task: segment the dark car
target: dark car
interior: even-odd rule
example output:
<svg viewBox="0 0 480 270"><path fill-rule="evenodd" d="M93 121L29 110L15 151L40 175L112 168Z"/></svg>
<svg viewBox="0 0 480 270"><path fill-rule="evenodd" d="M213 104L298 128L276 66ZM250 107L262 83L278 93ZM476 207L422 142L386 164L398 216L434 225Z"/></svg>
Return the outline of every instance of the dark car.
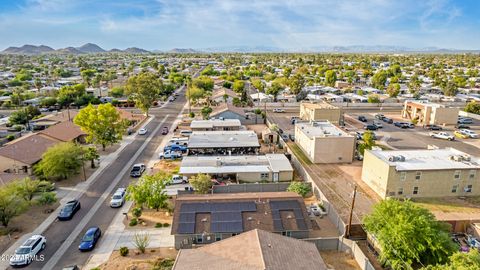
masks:
<svg viewBox="0 0 480 270"><path fill-rule="evenodd" d="M366 117L361 115L359 117L358 115L358 120L362 122L367 122L368 121Z"/></svg>
<svg viewBox="0 0 480 270"><path fill-rule="evenodd" d="M393 123L393 119L387 117L383 117L382 121L387 122L385 123L392 124Z"/></svg>
<svg viewBox="0 0 480 270"><path fill-rule="evenodd" d="M442 130L442 127L441 127L437 125L425 125L425 126L424 128L428 130Z"/></svg>
<svg viewBox="0 0 480 270"><path fill-rule="evenodd" d="M144 164L134 164L132 168L130 174L131 177L140 177L143 173L145 171L146 167Z"/></svg>
<svg viewBox="0 0 480 270"><path fill-rule="evenodd" d="M469 126L465 124L459 124L455 126L455 128L460 129L470 129L470 126Z"/></svg>
<svg viewBox="0 0 480 270"><path fill-rule="evenodd" d="M74 200L67 202L63 208L60 211L58 215L58 220L65 221L63 220L68 220L72 219L72 218L79 209L80 211L81 206L80 202L77 200Z"/></svg>
<svg viewBox="0 0 480 270"><path fill-rule="evenodd" d="M179 152L185 153L187 151L187 147L183 145L171 144L173 145L169 145L165 147L164 148L164 152L170 151Z"/></svg>
<svg viewBox="0 0 480 270"><path fill-rule="evenodd" d="M410 124L409 123L401 122L394 122L394 125L397 127L399 127L403 129L406 129L410 127Z"/></svg>
<svg viewBox="0 0 480 270"><path fill-rule="evenodd" d="M95 246L101 236L101 232L100 228L96 227L92 227L87 230L87 231L83 237L79 246L79 250L82 251L89 251L95 248Z"/></svg>
<svg viewBox="0 0 480 270"><path fill-rule="evenodd" d="M168 134L169 130L170 129L166 126L165 125L162 129L162 135L164 135Z"/></svg>
<svg viewBox="0 0 480 270"><path fill-rule="evenodd" d="M373 124L368 124L370 125L365 125L364 129L367 130L377 130L378 128L377 126Z"/></svg>

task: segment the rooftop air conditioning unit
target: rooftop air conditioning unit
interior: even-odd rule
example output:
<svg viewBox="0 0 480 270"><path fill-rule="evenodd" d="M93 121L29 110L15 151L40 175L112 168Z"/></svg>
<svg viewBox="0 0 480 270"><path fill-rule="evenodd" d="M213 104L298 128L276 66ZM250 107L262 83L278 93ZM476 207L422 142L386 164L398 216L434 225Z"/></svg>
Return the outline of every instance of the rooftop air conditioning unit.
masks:
<svg viewBox="0 0 480 270"><path fill-rule="evenodd" d="M403 162L407 159L404 157L406 156L400 155L396 157L397 159L397 161L399 161Z"/></svg>
<svg viewBox="0 0 480 270"><path fill-rule="evenodd" d="M393 162L397 161L397 157L395 156L390 156L388 159L388 161Z"/></svg>
<svg viewBox="0 0 480 270"><path fill-rule="evenodd" d="M467 161L471 161L471 156L469 155L463 155L462 158L463 156L463 160Z"/></svg>

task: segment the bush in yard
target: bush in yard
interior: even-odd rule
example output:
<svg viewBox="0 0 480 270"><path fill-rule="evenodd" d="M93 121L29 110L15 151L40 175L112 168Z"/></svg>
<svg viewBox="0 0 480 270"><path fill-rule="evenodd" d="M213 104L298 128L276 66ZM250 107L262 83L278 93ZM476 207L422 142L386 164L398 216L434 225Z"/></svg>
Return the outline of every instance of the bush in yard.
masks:
<svg viewBox="0 0 480 270"><path fill-rule="evenodd" d="M209 175L205 174L198 174L190 179L190 183L194 189L196 193L203 194L207 194L212 187L212 183L211 178Z"/></svg>
<svg viewBox="0 0 480 270"><path fill-rule="evenodd" d="M133 239L133 243L138 250L142 253L145 253L146 248L149 246L150 240L150 235L147 233L140 233L136 232L134 235Z"/></svg>
<svg viewBox="0 0 480 270"><path fill-rule="evenodd" d="M11 134L7 136L6 135L6 139L9 141L13 141L15 138L15 136Z"/></svg>
<svg viewBox="0 0 480 270"><path fill-rule="evenodd" d="M287 189L287 191L294 192L302 196L302 197L306 197L307 194L311 192L311 188L308 184L304 182L294 181L293 183L292 181Z"/></svg>
<svg viewBox="0 0 480 270"><path fill-rule="evenodd" d="M142 209L141 207L137 207L132 210L132 214L135 218L139 218L142 214Z"/></svg>
<svg viewBox="0 0 480 270"><path fill-rule="evenodd" d="M56 194L57 193L51 192L43 192L37 200L37 202L41 205L50 205L56 202L57 201Z"/></svg>
<svg viewBox="0 0 480 270"><path fill-rule="evenodd" d="M121 256L125 257L126 256L129 254L129 249L126 247L121 247L119 251Z"/></svg>
<svg viewBox="0 0 480 270"><path fill-rule="evenodd" d="M132 218L129 223L129 226L136 226L138 224L138 220L136 218Z"/></svg>
<svg viewBox="0 0 480 270"><path fill-rule="evenodd" d="M162 228L163 224L161 223L156 223L155 226L155 228Z"/></svg>
<svg viewBox="0 0 480 270"><path fill-rule="evenodd" d="M163 227L169 227L171 225L168 223L163 223Z"/></svg>

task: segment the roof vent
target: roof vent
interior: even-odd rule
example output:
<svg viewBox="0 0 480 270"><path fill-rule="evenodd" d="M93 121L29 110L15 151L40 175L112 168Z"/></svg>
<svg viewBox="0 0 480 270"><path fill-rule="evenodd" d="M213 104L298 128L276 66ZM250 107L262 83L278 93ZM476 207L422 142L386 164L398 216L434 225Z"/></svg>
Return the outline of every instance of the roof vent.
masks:
<svg viewBox="0 0 480 270"><path fill-rule="evenodd" d="M248 217L247 219L248 221L252 221L253 219L253 217Z"/></svg>
<svg viewBox="0 0 480 270"><path fill-rule="evenodd" d="M207 222L207 218L204 218L200 221L203 222Z"/></svg>

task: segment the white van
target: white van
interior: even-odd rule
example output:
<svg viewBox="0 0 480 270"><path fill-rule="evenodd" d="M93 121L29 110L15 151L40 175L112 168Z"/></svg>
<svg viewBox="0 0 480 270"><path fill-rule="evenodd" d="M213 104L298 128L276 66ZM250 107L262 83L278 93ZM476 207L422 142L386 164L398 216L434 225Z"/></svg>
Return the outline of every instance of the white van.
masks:
<svg viewBox="0 0 480 270"><path fill-rule="evenodd" d="M192 133L192 131L190 130L181 130L180 133L181 136L189 137Z"/></svg>
<svg viewBox="0 0 480 270"><path fill-rule="evenodd" d="M188 146L188 142L189 138L185 137L175 137L171 139L167 145L171 145L173 144L185 146Z"/></svg>

